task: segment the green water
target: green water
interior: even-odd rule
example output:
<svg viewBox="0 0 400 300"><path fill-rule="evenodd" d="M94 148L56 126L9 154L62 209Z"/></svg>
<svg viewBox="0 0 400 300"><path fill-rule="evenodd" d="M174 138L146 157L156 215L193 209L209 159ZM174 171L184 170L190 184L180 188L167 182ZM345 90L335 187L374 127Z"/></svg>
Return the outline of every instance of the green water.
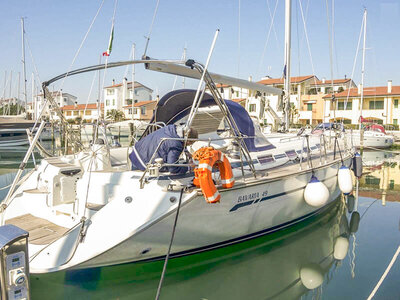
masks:
<svg viewBox="0 0 400 300"><path fill-rule="evenodd" d="M242 243L190 256L170 259L161 293L161 299L367 299L385 271L400 244L400 164L400 157L381 152L367 152L363 154L365 176L360 180L360 197L357 209L361 217L358 230L354 232L355 226L350 227L351 214L346 207L346 199L340 197L325 213L280 231ZM31 276L32 299L154 299L164 261L157 262L128 264L77 271L71 271ZM394 263L376 294L374 299L400 299L400 259ZM2 168L0 172L0 187L4 186L12 181L12 172L16 170L5 157L9 157L21 161L15 152L0 152ZM305 287L310 278L299 276L308 268L313 268L321 278L321 284L313 290ZM338 246L338 239L350 241L345 257L335 258L334 251ZM1 199L5 191L0 191Z"/></svg>

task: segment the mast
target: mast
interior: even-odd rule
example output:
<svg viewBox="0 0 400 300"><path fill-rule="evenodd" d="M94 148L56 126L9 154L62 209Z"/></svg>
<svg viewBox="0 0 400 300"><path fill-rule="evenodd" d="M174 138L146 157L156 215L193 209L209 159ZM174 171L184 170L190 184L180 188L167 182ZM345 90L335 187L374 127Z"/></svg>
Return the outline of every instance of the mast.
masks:
<svg viewBox="0 0 400 300"><path fill-rule="evenodd" d="M25 109L25 119L27 119L27 96L26 79L26 75L25 56L25 51L24 34L25 34L24 27L24 19L22 16L21 20L22 34L22 54L23 72L23 79L24 91Z"/></svg>
<svg viewBox="0 0 400 300"><path fill-rule="evenodd" d="M131 114L131 118L133 121L134 109L134 99L135 93L134 95L135 89L135 64L132 64L132 86L131 91L132 89L132 93ZM135 43L133 43L132 48L132 60L135 60Z"/></svg>
<svg viewBox="0 0 400 300"><path fill-rule="evenodd" d="M19 71L18 74L18 78L17 93L16 97L17 99L16 104L17 102L17 115L19 114L20 106L19 104L20 100L20 75L21 75Z"/></svg>
<svg viewBox="0 0 400 300"><path fill-rule="evenodd" d="M367 15L367 11L365 8L364 13L363 21L364 23L363 42L362 61L361 80L360 100L360 130L361 128L361 119L363 106L364 90L363 85L364 87L364 82L365 64L365 60L366 40L366 27Z"/></svg>
<svg viewBox="0 0 400 300"><path fill-rule="evenodd" d="M367 11L365 8L364 13L363 19L364 24L363 41L362 63L361 80L360 102L360 116L359 120L360 140L360 146L361 150L363 149L364 131L362 127L362 123L361 121L363 105L364 91L364 83L365 63L366 39Z"/></svg>
<svg viewBox="0 0 400 300"><path fill-rule="evenodd" d="M283 111L284 117L284 130L288 132L290 123L289 125L290 119L289 121L290 99L290 61L291 55L290 57L291 51L291 0L285 0L285 47L284 76L284 113Z"/></svg>

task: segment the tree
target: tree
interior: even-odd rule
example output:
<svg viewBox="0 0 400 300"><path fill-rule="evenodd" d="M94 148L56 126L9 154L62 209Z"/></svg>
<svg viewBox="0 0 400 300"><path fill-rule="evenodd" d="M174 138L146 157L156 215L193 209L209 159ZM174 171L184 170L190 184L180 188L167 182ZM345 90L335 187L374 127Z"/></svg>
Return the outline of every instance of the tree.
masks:
<svg viewBox="0 0 400 300"><path fill-rule="evenodd" d="M290 103L289 112L290 123L293 124L294 122L294 118L297 118L299 114L298 111L298 110L293 103Z"/></svg>
<svg viewBox="0 0 400 300"><path fill-rule="evenodd" d="M125 117L123 112L115 109L111 109L113 110L108 111L106 115L106 119L110 120L114 122L116 122L121 121L125 119Z"/></svg>

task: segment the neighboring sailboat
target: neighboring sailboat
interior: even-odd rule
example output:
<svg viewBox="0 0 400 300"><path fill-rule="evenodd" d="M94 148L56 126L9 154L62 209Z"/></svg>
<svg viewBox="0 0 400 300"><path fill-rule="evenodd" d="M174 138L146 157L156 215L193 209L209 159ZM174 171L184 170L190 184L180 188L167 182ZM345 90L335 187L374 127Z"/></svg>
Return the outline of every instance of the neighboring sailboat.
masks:
<svg viewBox="0 0 400 300"><path fill-rule="evenodd" d="M365 62L366 40L367 13L367 11L365 8L363 18L363 49L361 77L360 98L360 108L359 127L359 131L353 131L352 137L352 141L353 145L357 148L387 148L392 146L394 141L394 136L386 134L384 127L380 125L365 126L365 123L369 120L365 120L362 115L363 108L364 92L364 84Z"/></svg>
<svg viewBox="0 0 400 300"><path fill-rule="evenodd" d="M6 117L0 118L0 147L4 148L25 145L29 143L28 137L26 129L31 129L35 122L27 120L26 115L27 117L27 101L26 78L25 55L25 37L24 22L24 18L21 18L22 40L22 57L24 92L25 108L25 112L24 116L15 116L7 118ZM17 100L17 105L19 105L18 102Z"/></svg>

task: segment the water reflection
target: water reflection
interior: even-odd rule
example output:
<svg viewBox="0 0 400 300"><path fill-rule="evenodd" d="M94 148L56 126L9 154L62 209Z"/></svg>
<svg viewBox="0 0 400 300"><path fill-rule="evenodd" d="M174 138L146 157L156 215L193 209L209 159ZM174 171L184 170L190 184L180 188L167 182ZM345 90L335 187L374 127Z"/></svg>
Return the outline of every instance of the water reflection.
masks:
<svg viewBox="0 0 400 300"><path fill-rule="evenodd" d="M364 173L363 177L360 180L360 195L366 197L375 198L381 200L383 205L385 205L387 201L400 201L398 194L400 190L400 155L389 152L377 151L367 151L363 153Z"/></svg>

